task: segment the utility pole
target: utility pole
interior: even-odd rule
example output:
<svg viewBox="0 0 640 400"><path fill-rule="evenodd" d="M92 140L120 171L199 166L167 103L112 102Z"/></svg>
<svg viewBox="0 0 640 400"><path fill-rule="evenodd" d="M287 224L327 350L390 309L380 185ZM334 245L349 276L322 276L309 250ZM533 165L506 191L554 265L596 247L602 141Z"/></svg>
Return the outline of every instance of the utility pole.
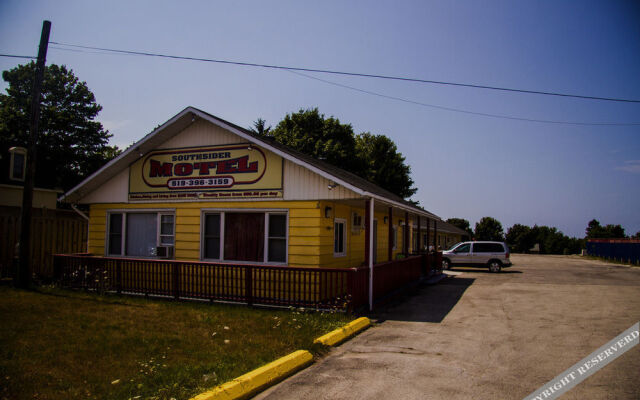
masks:
<svg viewBox="0 0 640 400"><path fill-rule="evenodd" d="M31 105L31 116L26 171L23 193L19 258L18 283L21 288L28 288L31 286L32 274L32 269L30 257L31 221L32 217L33 189L35 177L36 161L36 150L38 138L38 127L40 112L41 89L42 85L51 26L51 21L44 20L42 29L33 87Z"/></svg>

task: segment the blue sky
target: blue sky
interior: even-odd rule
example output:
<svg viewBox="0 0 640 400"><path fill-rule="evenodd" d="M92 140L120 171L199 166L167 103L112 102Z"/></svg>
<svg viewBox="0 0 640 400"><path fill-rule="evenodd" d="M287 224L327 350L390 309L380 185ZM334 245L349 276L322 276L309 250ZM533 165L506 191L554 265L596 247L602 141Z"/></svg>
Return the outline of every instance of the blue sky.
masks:
<svg viewBox="0 0 640 400"><path fill-rule="evenodd" d="M173 2L151 1L4 1L0 2L0 53L35 55L43 19L52 20L51 41L65 43L199 57L349 71L607 97L640 99L640 4L633 1L405 1L326 1L320 2L284 1L193 1ZM190 104L247 128L259 116L274 126L286 113L312 107L352 125L357 133L364 131L391 136L406 158L419 191L413 198L443 218L462 217L474 223L484 216L497 217L506 229L515 223L555 226L570 236L583 236L588 221L595 217L602 223L622 224L629 235L640 230L640 126L594 126L536 123L471 115L395 101L323 83L289 72L196 62L63 50L50 45L47 63L66 64L89 86L104 109L98 118L113 135L112 142L124 148ZM432 105L533 119L595 123L640 123L640 105L520 94L402 82L309 74L336 83ZM26 61L0 57L0 69L6 70Z"/></svg>

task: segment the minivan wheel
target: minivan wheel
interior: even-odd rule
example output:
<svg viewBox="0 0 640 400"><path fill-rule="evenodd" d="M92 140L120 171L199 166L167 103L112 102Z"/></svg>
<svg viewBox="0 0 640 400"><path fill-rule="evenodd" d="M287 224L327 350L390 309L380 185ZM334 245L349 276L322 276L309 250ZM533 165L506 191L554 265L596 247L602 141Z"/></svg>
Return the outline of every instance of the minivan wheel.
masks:
<svg viewBox="0 0 640 400"><path fill-rule="evenodd" d="M488 267L489 267L489 271L493 273L497 273L501 271L501 265L500 261L497 260L493 260L489 262Z"/></svg>
<svg viewBox="0 0 640 400"><path fill-rule="evenodd" d="M450 268L450 263L448 259L443 259L442 262L442 269L445 270L449 270Z"/></svg>

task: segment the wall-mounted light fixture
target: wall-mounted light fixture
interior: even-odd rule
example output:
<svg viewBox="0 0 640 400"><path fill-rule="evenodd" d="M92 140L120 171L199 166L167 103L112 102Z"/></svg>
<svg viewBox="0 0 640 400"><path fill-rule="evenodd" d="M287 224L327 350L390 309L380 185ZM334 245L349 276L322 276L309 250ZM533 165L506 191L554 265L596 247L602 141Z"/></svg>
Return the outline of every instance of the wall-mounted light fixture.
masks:
<svg viewBox="0 0 640 400"><path fill-rule="evenodd" d="M388 217L386 216L383 218L384 224L387 224L388 222Z"/></svg>
<svg viewBox="0 0 640 400"><path fill-rule="evenodd" d="M333 182L330 182L328 185L328 189L331 190L332 190L338 186L339 185Z"/></svg>
<svg viewBox="0 0 640 400"><path fill-rule="evenodd" d="M331 216L331 214L332 208L327 206L326 208L325 206L325 218L330 218Z"/></svg>
<svg viewBox="0 0 640 400"><path fill-rule="evenodd" d="M252 145L250 142L247 148L248 151L252 151L253 149Z"/></svg>
<svg viewBox="0 0 640 400"><path fill-rule="evenodd" d="M141 147L137 147L136 150L138 153L139 157L143 157L144 155L144 154L140 148Z"/></svg>

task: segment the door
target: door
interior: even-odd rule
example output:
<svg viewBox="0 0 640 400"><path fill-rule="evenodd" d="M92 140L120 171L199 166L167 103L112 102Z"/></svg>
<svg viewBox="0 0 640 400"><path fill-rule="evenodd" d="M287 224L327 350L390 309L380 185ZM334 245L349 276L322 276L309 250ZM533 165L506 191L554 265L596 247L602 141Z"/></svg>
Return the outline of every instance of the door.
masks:
<svg viewBox="0 0 640 400"><path fill-rule="evenodd" d="M472 262L471 243L466 243L457 247L450 255L450 260L452 264L469 264Z"/></svg>

